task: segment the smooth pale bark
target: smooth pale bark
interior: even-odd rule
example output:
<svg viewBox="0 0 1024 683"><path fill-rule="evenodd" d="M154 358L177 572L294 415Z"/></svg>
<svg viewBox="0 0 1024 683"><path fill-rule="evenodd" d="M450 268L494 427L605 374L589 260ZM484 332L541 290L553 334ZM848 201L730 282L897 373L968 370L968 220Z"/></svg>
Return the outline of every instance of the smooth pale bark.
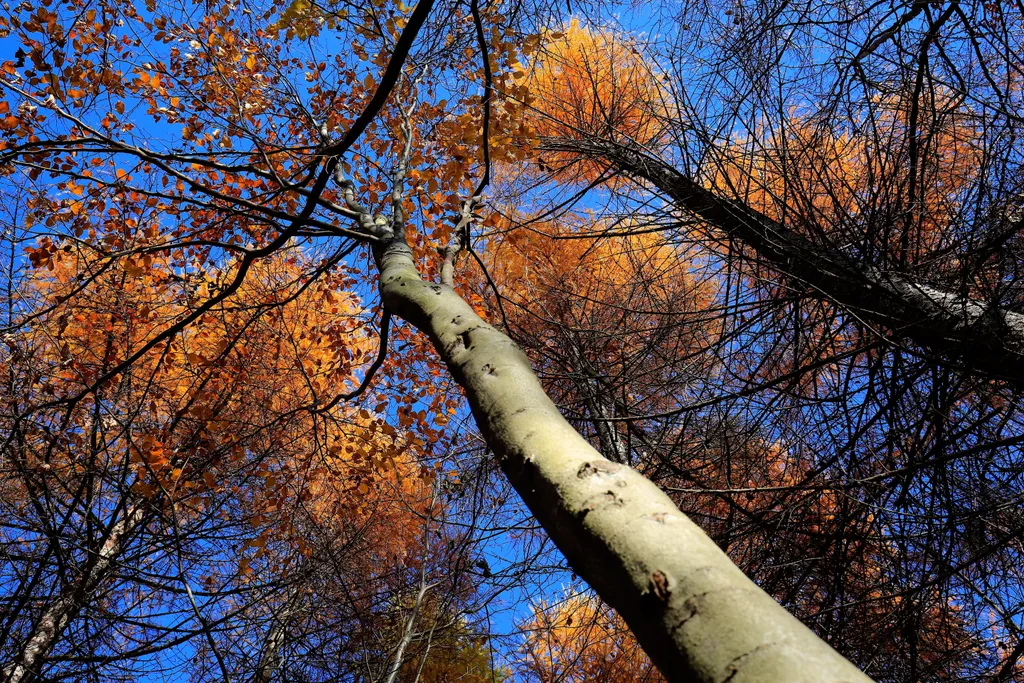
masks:
<svg viewBox="0 0 1024 683"><path fill-rule="evenodd" d="M398 644L387 673L382 683L394 683L398 676L405 658L405 652L412 641L414 633L414 628L422 602L429 588L424 577L421 581L413 607L406 621L402 636Z"/></svg>
<svg viewBox="0 0 1024 683"><path fill-rule="evenodd" d="M423 281L415 267L409 246L397 239L377 253L382 297L387 308L426 333L468 398L480 430L499 459L504 472L576 572L619 612L657 666L673 681L815 683L866 681L870 680L752 583L694 523L684 516L658 487L629 467L606 460L569 425L545 393L523 352L506 336L482 320L450 286Z"/></svg>
<svg viewBox="0 0 1024 683"><path fill-rule="evenodd" d="M280 657L280 648L284 645L286 634L286 625L284 621L277 621L273 626L268 637L265 642L251 683L270 683L271 680L279 665Z"/></svg>
<svg viewBox="0 0 1024 683"><path fill-rule="evenodd" d="M287 639L287 630L292 619L298 611L301 585L294 589L280 609L272 617L272 625L260 654L256 669L252 678L252 683L269 683L280 666L280 652Z"/></svg>
<svg viewBox="0 0 1024 683"><path fill-rule="evenodd" d="M32 632L15 660L4 668L2 680L6 683L23 683L38 675L40 666L72 619L76 616L89 595L114 569L127 535L142 519L143 511L142 506L132 506L111 527L94 560L79 580L65 588L62 592L45 610L35 625Z"/></svg>
<svg viewBox="0 0 1024 683"><path fill-rule="evenodd" d="M727 236L753 249L758 256L785 274L807 284L812 293L837 302L862 319L885 327L896 337L907 338L965 368L1024 387L1024 315L925 285L906 275L868 267L841 253L824 247L744 204L714 194L671 166L638 149L603 140L545 139L542 148L604 159L621 172L645 180L671 199L680 208L699 216Z"/></svg>

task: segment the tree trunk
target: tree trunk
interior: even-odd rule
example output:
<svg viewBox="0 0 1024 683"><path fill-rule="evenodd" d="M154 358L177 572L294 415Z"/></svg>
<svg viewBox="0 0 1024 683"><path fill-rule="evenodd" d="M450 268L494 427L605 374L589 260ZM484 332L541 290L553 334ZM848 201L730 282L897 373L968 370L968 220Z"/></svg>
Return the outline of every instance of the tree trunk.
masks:
<svg viewBox="0 0 1024 683"><path fill-rule="evenodd" d="M480 429L513 485L572 566L625 620L653 661L671 681L812 683L868 681L866 677L750 581L696 525L683 515L660 489L631 468L602 458L565 420L543 390L524 353L506 336L482 320L450 286L424 282L416 269L410 248L398 238L376 253L384 305L427 334L454 377L464 389Z"/></svg>
<svg viewBox="0 0 1024 683"><path fill-rule="evenodd" d="M299 610L302 583L292 590L279 610L272 615L272 624L261 651L251 683L270 683L274 674L280 666L281 658L281 649L286 644L288 628L292 619Z"/></svg>
<svg viewBox="0 0 1024 683"><path fill-rule="evenodd" d="M896 337L909 338L924 348L945 356L953 362L993 378L1005 379L1024 389L1024 315L926 285L902 273L868 267L839 252L827 249L745 204L716 195L666 163L640 150L606 140L548 139L541 148L605 159L622 172L645 180L671 199L680 208L700 217L729 237L740 241L781 272L809 285L811 292L834 301L855 312L860 317L885 327Z"/></svg>
<svg viewBox="0 0 1024 683"><path fill-rule="evenodd" d="M422 577L415 601L407 619L406 624L383 683L395 683L405 658L405 652L413 638L415 623L419 615L419 611L423 600L429 588L424 576Z"/></svg>
<svg viewBox="0 0 1024 683"><path fill-rule="evenodd" d="M3 682L8 683L25 683L40 673L39 668L43 660L50 652L66 627L78 613L88 596L109 574L115 566L127 534L141 521L143 510L142 506L132 505L111 527L94 561L87 564L86 569L78 580L66 587L53 603L46 608L23 647L18 657L3 670Z"/></svg>

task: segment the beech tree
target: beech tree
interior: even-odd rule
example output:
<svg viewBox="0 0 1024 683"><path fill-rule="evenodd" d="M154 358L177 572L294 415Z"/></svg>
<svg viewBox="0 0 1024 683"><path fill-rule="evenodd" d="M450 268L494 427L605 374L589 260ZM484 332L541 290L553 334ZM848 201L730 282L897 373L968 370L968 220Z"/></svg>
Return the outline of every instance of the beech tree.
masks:
<svg viewBox="0 0 1024 683"><path fill-rule="evenodd" d="M456 383L496 464L572 569L600 598L579 598L631 655L612 676L655 676L634 640L668 681L869 681L847 657L881 679L912 680L980 671L1011 681L1022 653L1014 566L1021 523L1012 508L1019 475L1017 410L1024 325L1015 303L1020 16L993 4L666 6L644 41L639 26L612 26L610 12L572 20L546 4L418 1L162 4L48 0L6 8L0 26L14 50L2 64L0 159L8 208L4 495L15 521L5 527L5 680L43 678L58 663L69 677L104 674L187 640L196 654L184 667L196 678L275 680L289 661L308 679L427 680L449 676L429 654L448 651L461 676L504 676L465 619L490 568L474 558L474 524L444 523L462 482L439 458L458 448ZM885 643L854 632L897 625L900 636Z"/></svg>
<svg viewBox="0 0 1024 683"><path fill-rule="evenodd" d="M708 350L728 365L724 373L673 408L620 410L613 423L648 433L725 414L741 444L765 429L812 450L787 456L796 465L809 455L814 466L794 482L773 487L757 513L743 505L766 486L736 483L736 441L713 460L725 483L698 468L679 467L692 481L662 483L683 495L722 500L728 511L703 522L729 548L736 542L736 517L743 535L756 534L776 514L785 513L787 527L812 539L818 550L868 550L873 528L888 540L881 564L889 587L872 596L836 574L801 599L799 591L820 581L834 566L859 564L859 560L808 560L779 596L843 651L882 679L915 680L962 675L950 657L973 659L974 673L1010 681L1020 666L1012 598L984 604L994 594L1016 595L1018 582L1005 536L987 534L982 547L968 539L986 528L997 500L1012 501L1016 484L998 475L999 495L983 483L990 472L1016 472L1017 425L1013 373L1017 254L1012 236L1020 227L1014 116L1003 107L1018 96L1017 42L1007 37L1020 20L989 5L916 6L832 21L831 10L760 5L711 14L687 8L676 17L684 31L645 46L663 55L673 87L658 136L640 139L599 126L546 131L544 165L566 174L582 168L576 188L598 173L627 175L635 184L618 181L604 210L623 234L656 232L683 249L697 244L728 284L722 341ZM887 645L866 645L847 626L875 622L866 613L847 621L858 606L890 601L900 635L888 672L870 661ZM825 532L790 524L801 507L839 483L843 494L834 518L856 526ZM984 646L970 621L987 613L1000 624L1001 637ZM943 634L929 646L924 624L936 615ZM958 607L942 615L923 606L945 602ZM677 467L687 462L682 454L668 459ZM713 531L722 520L734 531ZM1004 48L1002 58L983 46Z"/></svg>

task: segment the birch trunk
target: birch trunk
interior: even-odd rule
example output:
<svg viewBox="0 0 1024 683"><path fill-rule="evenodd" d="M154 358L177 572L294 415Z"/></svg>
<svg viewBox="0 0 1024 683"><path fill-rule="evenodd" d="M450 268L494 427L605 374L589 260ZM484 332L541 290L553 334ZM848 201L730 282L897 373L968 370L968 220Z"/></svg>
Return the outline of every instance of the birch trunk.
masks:
<svg viewBox="0 0 1024 683"><path fill-rule="evenodd" d="M398 238L376 253L384 304L426 334L468 398L480 430L496 454L506 475L577 573L619 612L657 666L673 681L815 683L866 681L870 680L744 576L728 557L651 482L629 467L606 460L570 426L544 392L525 355L509 338L482 320L450 286L422 281L408 246Z"/></svg>

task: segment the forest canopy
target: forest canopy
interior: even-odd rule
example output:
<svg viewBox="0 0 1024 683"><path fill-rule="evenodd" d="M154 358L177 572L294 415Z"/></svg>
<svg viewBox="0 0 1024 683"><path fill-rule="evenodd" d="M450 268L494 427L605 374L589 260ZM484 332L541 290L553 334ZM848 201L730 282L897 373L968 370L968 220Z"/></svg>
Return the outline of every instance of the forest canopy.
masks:
<svg viewBox="0 0 1024 683"><path fill-rule="evenodd" d="M1024 4L981 2L550 3L545 0L146 0L43 0L0 7L0 683L147 681L439 683L466 682L1024 681L1024 515L1024 335L1022 147Z"/></svg>

